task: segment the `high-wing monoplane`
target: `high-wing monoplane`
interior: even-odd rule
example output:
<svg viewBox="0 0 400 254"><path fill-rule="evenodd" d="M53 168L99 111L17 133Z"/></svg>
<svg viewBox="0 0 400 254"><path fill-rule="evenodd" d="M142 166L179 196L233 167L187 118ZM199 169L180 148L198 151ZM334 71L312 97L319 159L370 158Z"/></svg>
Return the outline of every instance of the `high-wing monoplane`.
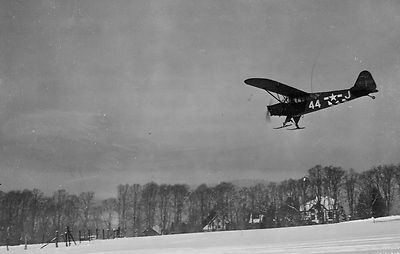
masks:
<svg viewBox="0 0 400 254"><path fill-rule="evenodd" d="M291 122L295 123L296 129L302 129L305 127L299 127L298 122L303 115L330 107L342 103L365 96L375 99L375 97L369 94L378 92L376 85L370 72L365 70L359 74L359 75L353 87L349 89L314 93L309 93L281 83L273 80L262 78L251 78L244 81L247 84L264 90L279 102L276 104L267 106L267 115L274 116L287 116L282 126L276 128L274 129L279 129L291 126Z"/></svg>

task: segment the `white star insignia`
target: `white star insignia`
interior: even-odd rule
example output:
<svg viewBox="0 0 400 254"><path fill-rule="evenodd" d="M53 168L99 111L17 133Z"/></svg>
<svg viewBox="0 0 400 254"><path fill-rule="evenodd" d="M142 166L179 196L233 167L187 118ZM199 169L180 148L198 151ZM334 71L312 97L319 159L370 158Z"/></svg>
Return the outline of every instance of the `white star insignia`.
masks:
<svg viewBox="0 0 400 254"><path fill-rule="evenodd" d="M331 101L336 101L336 94L335 96L332 92L332 95L329 97Z"/></svg>

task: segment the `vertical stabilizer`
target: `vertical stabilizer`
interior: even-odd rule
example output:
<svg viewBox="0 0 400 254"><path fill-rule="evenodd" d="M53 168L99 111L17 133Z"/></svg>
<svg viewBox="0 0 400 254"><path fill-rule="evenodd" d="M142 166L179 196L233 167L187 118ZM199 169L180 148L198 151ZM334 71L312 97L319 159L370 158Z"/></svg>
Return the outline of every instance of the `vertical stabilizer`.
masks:
<svg viewBox="0 0 400 254"><path fill-rule="evenodd" d="M359 96L368 95L369 93L378 92L376 88L376 84L370 72L365 70L359 74L359 75L355 83L355 84L350 90L351 93Z"/></svg>
<svg viewBox="0 0 400 254"><path fill-rule="evenodd" d="M376 84L370 72L365 70L359 74L359 75L352 89L354 88L354 90L368 90L371 92L377 91L376 90Z"/></svg>

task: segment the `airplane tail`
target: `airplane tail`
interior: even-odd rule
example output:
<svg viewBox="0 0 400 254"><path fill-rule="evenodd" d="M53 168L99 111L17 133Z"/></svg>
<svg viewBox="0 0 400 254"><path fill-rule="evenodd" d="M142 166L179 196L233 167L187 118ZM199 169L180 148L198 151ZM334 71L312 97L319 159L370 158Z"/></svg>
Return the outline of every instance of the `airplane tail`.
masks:
<svg viewBox="0 0 400 254"><path fill-rule="evenodd" d="M379 92L376 88L376 84L370 72L365 70L359 74L359 75L355 83L355 84L350 90L351 93L357 96L362 96L367 95L370 93Z"/></svg>

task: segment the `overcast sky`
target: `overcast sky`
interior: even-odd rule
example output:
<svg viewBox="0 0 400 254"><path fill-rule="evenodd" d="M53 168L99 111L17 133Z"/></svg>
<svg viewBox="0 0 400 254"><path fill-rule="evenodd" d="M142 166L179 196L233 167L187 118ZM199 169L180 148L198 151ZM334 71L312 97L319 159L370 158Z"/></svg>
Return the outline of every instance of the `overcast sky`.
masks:
<svg viewBox="0 0 400 254"><path fill-rule="evenodd" d="M139 1L65 1L57 0L21 1L3 0L0 5L0 180L3 190L38 188L49 194L60 187L74 193L89 190L97 191L99 197L114 196L117 184L154 182L161 183L215 183L237 179L261 179L276 181L304 176L308 169L318 164L339 166L363 171L380 164L400 163L400 103L400 3L396 1L196 1L179 0ZM270 78L309 92L312 67L314 63L313 92L350 88L361 70L367 69L372 73L379 90L376 101L366 97L305 116L299 123L307 128L301 131L274 130L285 118L273 118L271 123L265 123L265 106L271 101L264 91L245 85L242 80L252 77Z"/></svg>

